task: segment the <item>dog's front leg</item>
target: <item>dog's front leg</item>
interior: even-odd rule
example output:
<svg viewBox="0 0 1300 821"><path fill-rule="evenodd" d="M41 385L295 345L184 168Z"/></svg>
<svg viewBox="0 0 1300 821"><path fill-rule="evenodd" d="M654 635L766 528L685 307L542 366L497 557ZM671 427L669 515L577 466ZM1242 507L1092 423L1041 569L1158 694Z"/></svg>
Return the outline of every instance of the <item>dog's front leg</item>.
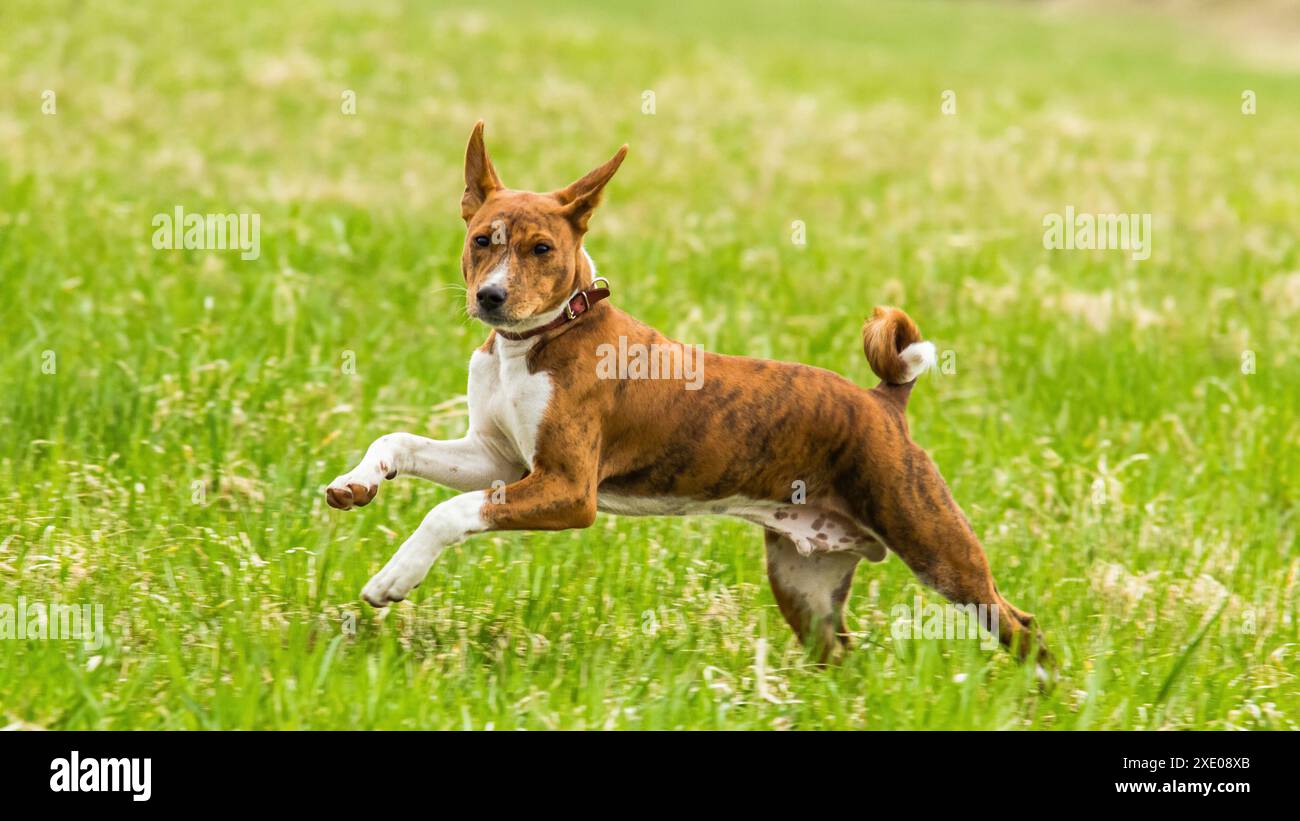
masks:
<svg viewBox="0 0 1300 821"><path fill-rule="evenodd" d="M466 493L437 505L382 569L365 586L361 596L375 608L403 600L422 580L443 549L473 534L491 530L556 530L587 527L594 521L596 510L595 482L579 482L562 475L533 472L522 480L499 489Z"/></svg>
<svg viewBox="0 0 1300 821"><path fill-rule="evenodd" d="M421 582L440 553L445 547L488 528L481 511L488 499L488 491L475 491L457 496L438 505L429 512L415 532L406 540L380 571L364 587L361 595L371 606L382 607L392 602L402 601L410 591Z"/></svg>
<svg viewBox="0 0 1300 821"><path fill-rule="evenodd" d="M404 475L417 476L457 490L468 491L514 481L523 475L524 468L507 458L491 439L472 431L466 437L456 440L441 441L402 432L387 434L371 444L362 460L355 468L332 481L326 490L327 501L333 507L343 510L368 504L375 496L382 481Z"/></svg>

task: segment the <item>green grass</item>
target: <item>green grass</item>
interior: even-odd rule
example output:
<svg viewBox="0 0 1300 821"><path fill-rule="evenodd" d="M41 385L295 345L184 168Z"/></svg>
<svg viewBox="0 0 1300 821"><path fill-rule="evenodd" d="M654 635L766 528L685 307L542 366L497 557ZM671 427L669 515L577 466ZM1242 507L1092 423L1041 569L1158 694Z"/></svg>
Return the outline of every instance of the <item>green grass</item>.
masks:
<svg viewBox="0 0 1300 821"><path fill-rule="evenodd" d="M0 641L0 724L57 728L1295 728L1300 705L1297 522L1300 487L1300 276L1296 74L1248 66L1209 33L1156 20L963 3L692 4L649 11L622 5L449 9L418 3L220 4L178 12L168 3L16 2L0 14L0 542L0 600L100 603L110 624L106 648L54 641ZM386 486L377 504L346 514L327 509L320 491L382 433L403 429L446 438L464 429L466 360L485 334L461 312L458 210L464 140L480 116L502 179L516 188L558 188L629 142L632 150L595 219L588 243L620 306L675 337L716 351L806 361L872 385L857 331L873 304L902 304L957 367L922 379L909 408L913 437L933 454L987 548L1001 591L1039 617L1062 664L1060 686L1040 695L1029 670L965 641L891 641L890 610L924 592L898 559L859 569L850 605L855 650L835 670L812 667L781 620L766 584L758 529L734 521L601 518L582 533L481 535L446 553L410 601L378 614L359 601L359 589L446 491L411 479ZM1042 217L1065 209L1153 213L1154 254L1139 264L1122 252L1044 251ZM262 256L152 249L150 218L181 204L190 212L259 212ZM1242 89L1257 93L1258 115L1240 113ZM957 116L940 114L943 90L957 92ZM340 113L342 90L357 92L356 116ZM808 245L790 242L792 221L805 221ZM43 90L57 92L57 114L41 114ZM642 114L642 91L655 91L656 114ZM1257 372L1242 374L1243 351L1254 351Z"/></svg>

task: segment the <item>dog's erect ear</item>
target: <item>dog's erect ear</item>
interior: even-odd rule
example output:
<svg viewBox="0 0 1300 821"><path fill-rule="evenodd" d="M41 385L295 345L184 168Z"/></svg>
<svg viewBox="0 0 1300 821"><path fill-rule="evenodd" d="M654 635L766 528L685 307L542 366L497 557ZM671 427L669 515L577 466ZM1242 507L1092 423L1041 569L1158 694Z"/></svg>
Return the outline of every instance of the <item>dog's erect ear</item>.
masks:
<svg viewBox="0 0 1300 821"><path fill-rule="evenodd" d="M618 169L626 155L628 147L625 143L611 159L568 186L553 194L564 206L564 213L581 232L585 232L591 213L599 203L604 187Z"/></svg>
<svg viewBox="0 0 1300 821"><path fill-rule="evenodd" d="M468 222L482 205L491 192L504 188L487 154L483 138L484 122L479 120L472 131L466 151L465 170L466 187L462 199L462 218Z"/></svg>

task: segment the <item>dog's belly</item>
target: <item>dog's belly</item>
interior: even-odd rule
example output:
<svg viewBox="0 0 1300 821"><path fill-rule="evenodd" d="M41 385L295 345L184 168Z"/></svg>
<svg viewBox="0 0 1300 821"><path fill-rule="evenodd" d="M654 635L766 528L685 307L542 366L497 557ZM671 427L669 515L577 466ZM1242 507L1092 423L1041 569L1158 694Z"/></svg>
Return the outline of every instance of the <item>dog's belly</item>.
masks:
<svg viewBox="0 0 1300 821"><path fill-rule="evenodd" d="M735 496L714 500L700 500L674 496L640 496L600 492L597 501L598 511L619 515L652 516L724 515L743 519L780 533L791 539L801 554L845 551L855 553L875 563L886 558L886 545L872 532L843 514L810 504L795 504L757 500Z"/></svg>

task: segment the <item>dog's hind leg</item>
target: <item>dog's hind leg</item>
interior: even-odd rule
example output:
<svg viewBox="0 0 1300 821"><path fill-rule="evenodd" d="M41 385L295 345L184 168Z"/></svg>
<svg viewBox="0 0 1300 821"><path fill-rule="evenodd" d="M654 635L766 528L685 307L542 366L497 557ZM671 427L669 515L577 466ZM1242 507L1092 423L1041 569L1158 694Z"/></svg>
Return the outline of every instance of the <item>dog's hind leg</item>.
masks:
<svg viewBox="0 0 1300 821"><path fill-rule="evenodd" d="M848 641L843 620L843 610L860 557L850 552L825 552L808 555L801 554L791 539L771 529L765 529L766 560L768 577L780 611L803 643L810 648L819 663L826 663L838 648L847 648Z"/></svg>
<svg viewBox="0 0 1300 821"><path fill-rule="evenodd" d="M984 628L996 632L1001 642L1023 659L1035 652L1043 673L1049 673L1055 666L1033 616L1011 605L997 590L986 554L933 462L923 450L908 441L897 449L898 461L886 470L872 471L869 488L859 497L866 500L866 518L918 578L957 605L979 605Z"/></svg>

